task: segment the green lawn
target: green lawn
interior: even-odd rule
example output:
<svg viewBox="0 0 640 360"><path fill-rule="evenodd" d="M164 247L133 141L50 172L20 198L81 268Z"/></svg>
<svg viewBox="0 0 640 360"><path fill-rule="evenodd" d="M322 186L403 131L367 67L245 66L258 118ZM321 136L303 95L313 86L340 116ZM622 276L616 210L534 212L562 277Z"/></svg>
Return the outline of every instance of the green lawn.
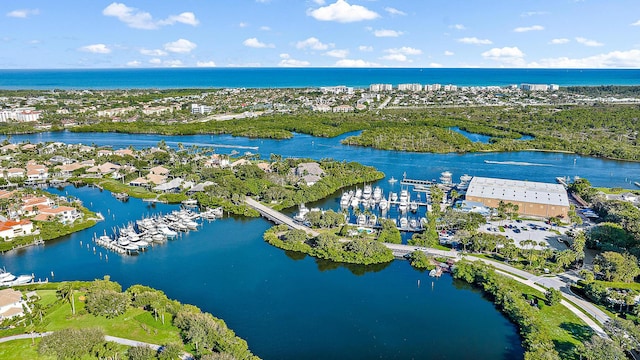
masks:
<svg viewBox="0 0 640 360"><path fill-rule="evenodd" d="M544 294L524 284L517 283L516 288L527 298L535 300L540 308L540 312L547 331L550 335L555 345L556 350L559 352L562 359L579 359L572 353L575 346L590 339L593 333L591 329L566 307L559 304L552 306L546 305Z"/></svg>
<svg viewBox="0 0 640 360"><path fill-rule="evenodd" d="M55 303L58 299L55 290L37 290L36 292L40 298L39 303L44 307L46 307L51 304Z"/></svg>
<svg viewBox="0 0 640 360"><path fill-rule="evenodd" d="M33 340L27 339L25 340L16 340L9 342L4 343L0 343L0 359L7 360L29 359L48 360L54 360L57 358L54 356L40 356L37 351L37 346L39 342L39 338L35 340L35 346L31 344Z"/></svg>
<svg viewBox="0 0 640 360"><path fill-rule="evenodd" d="M68 328L80 328L99 327L104 329L106 335L108 335L161 345L173 342L182 343L177 327L171 326L171 317L167 313L165 316L165 325L162 324L160 318L156 321L151 314L141 309L135 308L131 308L124 314L114 319L107 319L104 317L97 317L86 313L83 302L78 301L79 294L76 294L76 315L72 317L70 304L66 303L47 315L45 321L49 321L46 327L46 331L53 331Z"/></svg>

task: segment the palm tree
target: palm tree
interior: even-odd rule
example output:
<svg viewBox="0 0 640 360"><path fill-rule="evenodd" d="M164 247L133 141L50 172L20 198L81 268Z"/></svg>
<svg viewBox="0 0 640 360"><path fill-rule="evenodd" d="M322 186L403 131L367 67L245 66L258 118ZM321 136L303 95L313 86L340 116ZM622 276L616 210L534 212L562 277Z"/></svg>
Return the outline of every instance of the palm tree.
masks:
<svg viewBox="0 0 640 360"><path fill-rule="evenodd" d="M75 315L74 293L74 289L73 286L71 282L65 282L59 286L57 292L61 299L70 303L72 311L72 315Z"/></svg>

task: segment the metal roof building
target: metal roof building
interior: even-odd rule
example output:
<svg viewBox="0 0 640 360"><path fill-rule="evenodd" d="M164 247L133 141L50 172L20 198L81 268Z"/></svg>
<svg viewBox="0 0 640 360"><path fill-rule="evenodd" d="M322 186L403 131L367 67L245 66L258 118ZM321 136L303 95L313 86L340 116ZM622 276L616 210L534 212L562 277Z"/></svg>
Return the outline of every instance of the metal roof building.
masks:
<svg viewBox="0 0 640 360"><path fill-rule="evenodd" d="M466 200L480 202L489 207L496 209L501 201L518 205L518 213L522 215L550 218L548 217L567 217L569 209L569 202L567 193L564 187L560 184L514 180L480 177L474 177L469 184L466 196Z"/></svg>

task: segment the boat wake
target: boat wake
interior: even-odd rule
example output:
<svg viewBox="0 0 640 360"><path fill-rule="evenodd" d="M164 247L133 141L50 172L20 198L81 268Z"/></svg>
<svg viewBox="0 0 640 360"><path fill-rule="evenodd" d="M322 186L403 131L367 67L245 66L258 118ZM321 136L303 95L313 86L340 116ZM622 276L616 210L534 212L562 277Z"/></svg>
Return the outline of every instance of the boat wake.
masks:
<svg viewBox="0 0 640 360"><path fill-rule="evenodd" d="M555 166L550 164L533 163L527 162L507 161L498 161L484 160L485 163L490 164L508 165L525 166L546 166L550 167Z"/></svg>

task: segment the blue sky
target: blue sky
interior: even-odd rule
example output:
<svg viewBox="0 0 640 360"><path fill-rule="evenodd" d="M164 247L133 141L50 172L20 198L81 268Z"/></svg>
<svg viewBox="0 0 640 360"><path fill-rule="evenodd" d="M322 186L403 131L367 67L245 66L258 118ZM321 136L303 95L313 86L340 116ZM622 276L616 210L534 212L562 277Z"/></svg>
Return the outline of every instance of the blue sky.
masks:
<svg viewBox="0 0 640 360"><path fill-rule="evenodd" d="M296 66L315 67L483 67L640 68L640 0L273 0L166 0L160 1L124 0L120 2L90 0L22 0L0 2L0 68L88 68L245 66L258 67Z"/></svg>

